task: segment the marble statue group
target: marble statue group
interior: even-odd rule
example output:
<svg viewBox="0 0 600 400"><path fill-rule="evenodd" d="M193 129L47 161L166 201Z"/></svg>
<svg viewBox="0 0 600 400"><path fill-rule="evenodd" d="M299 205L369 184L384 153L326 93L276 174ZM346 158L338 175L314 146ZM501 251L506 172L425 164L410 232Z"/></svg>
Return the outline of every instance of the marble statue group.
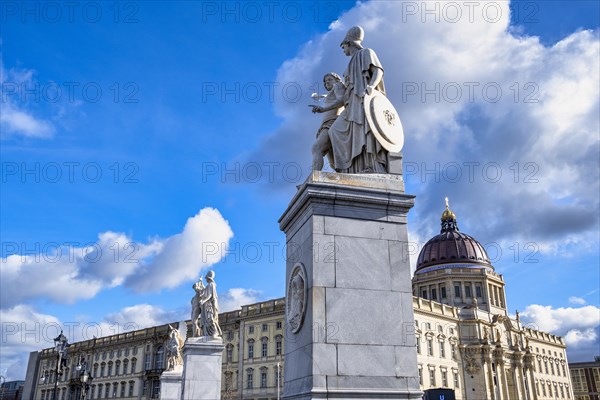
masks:
<svg viewBox="0 0 600 400"><path fill-rule="evenodd" d="M191 322L192 320L192 337L198 337L204 336L213 337L218 337L223 335L219 324L218 315L219 311L216 285L214 281L214 271L209 271L206 276L206 285L203 284L201 277L193 286L195 293L191 301L192 305Z"/></svg>
<svg viewBox="0 0 600 400"><path fill-rule="evenodd" d="M388 173L388 151L399 151L402 146L403 134L400 121L394 108L385 97L385 90L383 78L384 72L382 64L373 50L362 46L364 31L359 25L350 28L340 45L344 53L350 60L342 79L334 72L327 73L324 77L324 86L328 93L324 97L324 106L311 105L313 113L323 113L322 125L318 131L316 140L312 148L313 170L323 170L323 157L327 154L330 165L336 172L347 173Z"/></svg>

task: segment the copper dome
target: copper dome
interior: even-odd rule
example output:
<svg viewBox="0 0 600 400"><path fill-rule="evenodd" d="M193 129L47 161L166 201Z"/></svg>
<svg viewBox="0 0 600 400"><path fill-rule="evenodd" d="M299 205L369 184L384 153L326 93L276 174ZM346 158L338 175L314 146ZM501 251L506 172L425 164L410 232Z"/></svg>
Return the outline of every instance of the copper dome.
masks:
<svg viewBox="0 0 600 400"><path fill-rule="evenodd" d="M456 220L455 214L449 210L448 204L446 204L446 209L442 215L442 229L440 234L430 239L421 250L418 257L416 269L418 271L429 266L450 263L469 263L478 264L493 268L488 255L484 248L477 240L470 236L459 231Z"/></svg>

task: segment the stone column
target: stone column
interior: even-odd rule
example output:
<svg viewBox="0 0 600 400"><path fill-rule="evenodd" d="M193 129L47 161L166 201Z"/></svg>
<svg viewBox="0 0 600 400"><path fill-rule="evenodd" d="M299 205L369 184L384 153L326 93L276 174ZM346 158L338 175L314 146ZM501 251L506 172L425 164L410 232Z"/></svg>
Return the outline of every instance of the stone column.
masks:
<svg viewBox="0 0 600 400"><path fill-rule="evenodd" d="M401 176L364 174L358 175L315 172L299 189L280 220L280 227L286 234L288 256L286 268L286 314L284 399L421 399L418 376L411 283L407 250L407 213L414 203L414 196L405 195Z"/></svg>
<svg viewBox="0 0 600 400"><path fill-rule="evenodd" d="M183 356L184 362L182 382L182 400L221 400L222 355L224 346L221 338L201 337L195 338L188 338L185 343L183 349Z"/></svg>

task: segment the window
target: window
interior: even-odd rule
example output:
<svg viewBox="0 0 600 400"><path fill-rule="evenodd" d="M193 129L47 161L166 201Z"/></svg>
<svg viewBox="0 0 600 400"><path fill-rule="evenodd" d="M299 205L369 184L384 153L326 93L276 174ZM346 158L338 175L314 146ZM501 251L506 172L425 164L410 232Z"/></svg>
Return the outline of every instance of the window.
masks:
<svg viewBox="0 0 600 400"><path fill-rule="evenodd" d="M133 374L135 373L137 360L138 359L134 358L131 361L131 368L130 373Z"/></svg>
<svg viewBox="0 0 600 400"><path fill-rule="evenodd" d="M143 383L142 395L145 396L146 396L148 391L149 381L145 380Z"/></svg>
<svg viewBox="0 0 600 400"><path fill-rule="evenodd" d="M228 331L227 334L227 340L231 341L232 340L234 339L234 332L232 331Z"/></svg>
<svg viewBox="0 0 600 400"><path fill-rule="evenodd" d="M115 375L120 375L121 368L121 361L119 360L118 359L115 363Z"/></svg>
<svg viewBox="0 0 600 400"><path fill-rule="evenodd" d="M128 372L128 364L129 362L126 358L123 362L123 367L122 372L123 374L127 374Z"/></svg>
<svg viewBox="0 0 600 400"><path fill-rule="evenodd" d="M146 350L145 359L145 363L144 361L145 366L145 370L150 370L152 369L151 356L151 355L148 349Z"/></svg>
<svg viewBox="0 0 600 400"><path fill-rule="evenodd" d="M253 334L254 332L254 327L253 325L249 325L248 328L248 332L249 334Z"/></svg>
<svg viewBox="0 0 600 400"><path fill-rule="evenodd" d="M126 387L126 382L121 382L120 395L120 397L125 397Z"/></svg>
<svg viewBox="0 0 600 400"><path fill-rule="evenodd" d="M113 368L113 363L111 360L108 364L107 375L109 378L112 374Z"/></svg>
<svg viewBox="0 0 600 400"><path fill-rule="evenodd" d="M550 364L551 374L554 375L555 375L554 367L554 363L552 361Z"/></svg>
<svg viewBox="0 0 600 400"><path fill-rule="evenodd" d="M425 322L425 326L426 330L431 330L431 323L427 322L426 324Z"/></svg>
<svg viewBox="0 0 600 400"><path fill-rule="evenodd" d="M446 287L445 286L441 286L440 289L441 297L442 299L446 299L447 297Z"/></svg>
<svg viewBox="0 0 600 400"><path fill-rule="evenodd" d="M114 350L111 350L110 352L110 356L109 356L111 359L114 358Z"/></svg>
<svg viewBox="0 0 600 400"><path fill-rule="evenodd" d="M105 360L107 356L107 355L106 351L105 350L102 354L102 360Z"/></svg>
<svg viewBox="0 0 600 400"><path fill-rule="evenodd" d="M233 372L228 372L225 372L225 380L224 384L225 390L226 391L232 390L233 374Z"/></svg>
<svg viewBox="0 0 600 400"><path fill-rule="evenodd" d="M262 331L264 332L268 331L268 324L262 324Z"/></svg>
<svg viewBox="0 0 600 400"><path fill-rule="evenodd" d="M430 368L429 372L430 384L431 387L435 387L436 385L435 369L431 368Z"/></svg>
<svg viewBox="0 0 600 400"><path fill-rule="evenodd" d="M542 395L545 396L546 396L546 390L545 383L543 382L541 383L542 391Z"/></svg>
<svg viewBox="0 0 600 400"><path fill-rule="evenodd" d="M454 296L457 298L461 298L461 289L459 285L455 285L454 288Z"/></svg>
<svg viewBox="0 0 600 400"><path fill-rule="evenodd" d="M254 358L254 341L255 340L251 339L249 340L248 341L248 358L250 359Z"/></svg>
<svg viewBox="0 0 600 400"><path fill-rule="evenodd" d="M268 353L268 338L264 337L263 339L262 337L261 352L261 357L267 357Z"/></svg>
<svg viewBox="0 0 600 400"><path fill-rule="evenodd" d="M456 360L456 344L452 343L450 344L451 348L451 358L454 360Z"/></svg>
<svg viewBox="0 0 600 400"><path fill-rule="evenodd" d="M278 356L282 355L282 348L283 340L282 336L277 336L276 339L276 355Z"/></svg>
<svg viewBox="0 0 600 400"><path fill-rule="evenodd" d="M549 362L545 361L544 362L545 373L547 374L549 373L548 370L548 363Z"/></svg>
<svg viewBox="0 0 600 400"><path fill-rule="evenodd" d="M476 286L475 284L475 289L476 297L478 298L482 298L482 289L481 285L477 284Z"/></svg>
<svg viewBox="0 0 600 400"><path fill-rule="evenodd" d="M560 387L561 398L564 398L564 390L562 384Z"/></svg>
<svg viewBox="0 0 600 400"><path fill-rule="evenodd" d="M469 299L472 297L471 289L471 285L469 284L468 284L466 285L465 286L465 296L468 300Z"/></svg>
<svg viewBox="0 0 600 400"><path fill-rule="evenodd" d="M267 386L267 368L261 368L260 372L261 376L260 381L260 387L262 388L266 388Z"/></svg>
<svg viewBox="0 0 600 400"><path fill-rule="evenodd" d="M103 397L107 398L110 398L111 393L110 392L110 384L106 384L105 389L105 396Z"/></svg>
<svg viewBox="0 0 600 400"><path fill-rule="evenodd" d="M251 368L247 370L247 386L245 386L249 389L252 389L253 387L253 368L252 370Z"/></svg>
<svg viewBox="0 0 600 400"><path fill-rule="evenodd" d="M122 355L122 349L120 349L122 348L118 349L117 353L117 357L121 357Z"/></svg>
<svg viewBox="0 0 600 400"><path fill-rule="evenodd" d="M422 298L426 299L428 298L427 294L427 290L423 289L425 290L422 290Z"/></svg>
<svg viewBox="0 0 600 400"><path fill-rule="evenodd" d="M153 380L152 397L153 398L160 398L160 380L156 379L157 380Z"/></svg>
<svg viewBox="0 0 600 400"><path fill-rule="evenodd" d="M416 336L416 344L417 354L421 354L421 349L420 336Z"/></svg>
<svg viewBox="0 0 600 400"><path fill-rule="evenodd" d="M275 368L275 375L274 380L276 384L276 386L282 387L283 383L281 373L281 367L278 365L276 365Z"/></svg>
<svg viewBox="0 0 600 400"><path fill-rule="evenodd" d="M95 377L99 376L98 375L98 365L96 362L93 366L93 372L92 376Z"/></svg>
<svg viewBox="0 0 600 400"><path fill-rule="evenodd" d="M134 396L134 392L135 382L133 381L129 381L129 386L128 397L132 397Z"/></svg>
<svg viewBox="0 0 600 400"><path fill-rule="evenodd" d="M133 355L136 355L138 351L138 347L136 346L134 346L132 352Z"/></svg>
<svg viewBox="0 0 600 400"><path fill-rule="evenodd" d="M448 387L447 371L443 370L441 371L442 383L442 387Z"/></svg>
<svg viewBox="0 0 600 400"><path fill-rule="evenodd" d="M98 399L102 398L103 388L103 384L99 384L98 386L97 395Z"/></svg>
<svg viewBox="0 0 600 400"><path fill-rule="evenodd" d="M437 290L434 288L432 288L431 291L431 299L433 300L437 300Z"/></svg>
<svg viewBox="0 0 600 400"><path fill-rule="evenodd" d="M421 385L423 385L423 375L422 366L420 366L418 367L419 383Z"/></svg>
<svg viewBox="0 0 600 400"><path fill-rule="evenodd" d="M442 341L439 342L440 352L440 357L445 358L445 343Z"/></svg>
<svg viewBox="0 0 600 400"><path fill-rule="evenodd" d="M226 361L228 362L232 362L233 348L234 347L232 344L228 344L226 350Z"/></svg>
<svg viewBox="0 0 600 400"><path fill-rule="evenodd" d="M129 356L130 351L128 346L126 349L125 347L124 354L126 357Z"/></svg>
<svg viewBox="0 0 600 400"><path fill-rule="evenodd" d="M429 338L428 337L427 342L428 356L433 356L433 339Z"/></svg>
<svg viewBox="0 0 600 400"><path fill-rule="evenodd" d="M104 363L102 363L100 367L100 377L104 377L105 372L105 368L106 364Z"/></svg>
<svg viewBox="0 0 600 400"><path fill-rule="evenodd" d="M453 375L454 385L455 388L459 388L459 376L457 371L453 371Z"/></svg>
<svg viewBox="0 0 600 400"><path fill-rule="evenodd" d="M276 329L282 329L282 323L281 321L277 321L276 324Z"/></svg>
<svg viewBox="0 0 600 400"><path fill-rule="evenodd" d="M163 369L164 361L164 348L163 346L159 346L156 351L154 367L156 369Z"/></svg>

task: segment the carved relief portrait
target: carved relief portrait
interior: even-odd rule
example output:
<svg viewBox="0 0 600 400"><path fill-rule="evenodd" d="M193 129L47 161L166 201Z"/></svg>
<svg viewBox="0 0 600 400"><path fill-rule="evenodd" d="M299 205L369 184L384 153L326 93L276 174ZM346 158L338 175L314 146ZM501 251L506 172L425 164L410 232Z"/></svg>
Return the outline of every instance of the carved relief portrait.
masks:
<svg viewBox="0 0 600 400"><path fill-rule="evenodd" d="M303 321L306 309L307 290L306 285L306 274L302 264L298 263L293 268L289 278L287 297L287 314L286 318L292 333L297 333L302 326Z"/></svg>

